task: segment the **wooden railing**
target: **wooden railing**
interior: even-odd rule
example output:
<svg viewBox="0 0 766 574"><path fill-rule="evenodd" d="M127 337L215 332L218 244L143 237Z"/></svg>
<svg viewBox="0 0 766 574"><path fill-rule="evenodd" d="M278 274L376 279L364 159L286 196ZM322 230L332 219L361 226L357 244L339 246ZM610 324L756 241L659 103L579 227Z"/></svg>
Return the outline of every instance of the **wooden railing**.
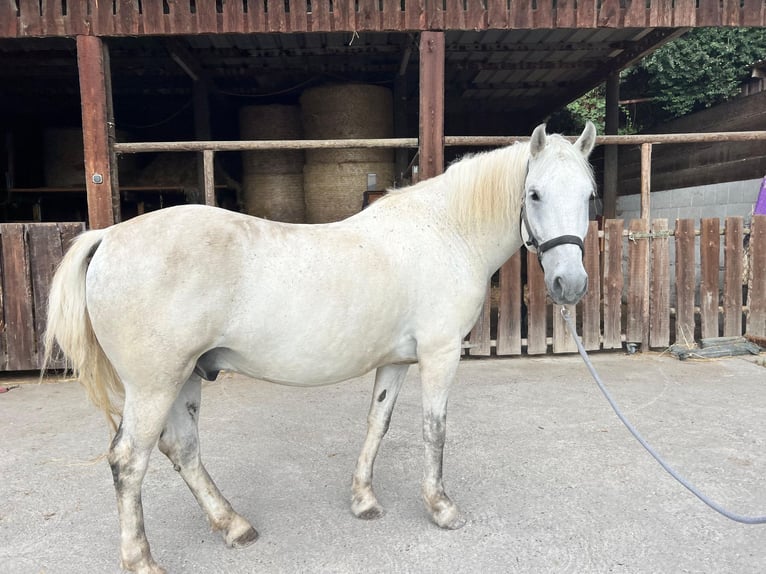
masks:
<svg viewBox="0 0 766 574"><path fill-rule="evenodd" d="M762 0L577 0L401 0L183 0L97 0L75 1L51 0L6 0L0 3L0 37L97 35L108 36L236 33L425 30L451 30L585 28L617 28L731 26L765 26L766 18Z"/></svg>

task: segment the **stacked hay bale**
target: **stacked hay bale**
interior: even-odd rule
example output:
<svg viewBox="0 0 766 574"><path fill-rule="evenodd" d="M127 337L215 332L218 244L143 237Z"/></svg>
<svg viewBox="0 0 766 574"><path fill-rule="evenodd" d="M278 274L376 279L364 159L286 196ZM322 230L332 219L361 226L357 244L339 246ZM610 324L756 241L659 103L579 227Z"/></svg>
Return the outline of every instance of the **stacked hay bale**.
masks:
<svg viewBox="0 0 766 574"><path fill-rule="evenodd" d="M314 149L306 151L306 163L304 167L304 183L307 219L309 223L322 223L341 220L361 211L364 192L367 188L368 174L376 174L377 190L392 186L394 178L394 152L390 149L353 148L349 149ZM389 89L377 86L352 84L324 86L305 90L300 99L305 139L332 139L389 138L393 136L392 96Z"/></svg>
<svg viewBox="0 0 766 574"><path fill-rule="evenodd" d="M243 177L242 196L244 211L248 214L272 220L293 223L306 222L303 174L304 154L303 150L251 150L243 153ZM281 140L302 139L302 132L300 108L296 106L280 105L244 106L240 111L240 135L243 140Z"/></svg>

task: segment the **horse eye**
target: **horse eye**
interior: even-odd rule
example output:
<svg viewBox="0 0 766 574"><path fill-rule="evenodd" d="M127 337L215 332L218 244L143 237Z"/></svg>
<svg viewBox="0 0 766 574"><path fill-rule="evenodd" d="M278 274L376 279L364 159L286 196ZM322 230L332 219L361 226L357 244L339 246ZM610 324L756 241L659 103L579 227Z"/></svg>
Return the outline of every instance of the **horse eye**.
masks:
<svg viewBox="0 0 766 574"><path fill-rule="evenodd" d="M534 190L531 190L529 193L529 198L534 201L539 201L540 199L538 192Z"/></svg>

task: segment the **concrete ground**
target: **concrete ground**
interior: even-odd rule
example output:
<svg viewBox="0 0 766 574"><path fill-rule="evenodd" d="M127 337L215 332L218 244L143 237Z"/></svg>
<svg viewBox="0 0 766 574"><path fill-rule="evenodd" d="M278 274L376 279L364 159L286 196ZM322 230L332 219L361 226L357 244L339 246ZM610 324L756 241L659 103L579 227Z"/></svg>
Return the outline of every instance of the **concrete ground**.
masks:
<svg viewBox="0 0 766 574"><path fill-rule="evenodd" d="M251 520L262 536L257 543L243 550L226 549L219 535L210 531L198 506L167 460L156 451L143 488L146 525L155 558L172 573L385 573L478 572L763 573L766 562L766 527L736 524L712 512L665 473L618 422L577 356L463 361L451 398L445 471L447 489L469 519L463 530L443 532L429 522L419 496L422 461L418 370L412 368L376 466L376 492L388 512L381 520L364 523L349 513L350 477L363 439L372 375L331 387L304 389L282 387L227 374L204 388L201 418L203 456L212 476L237 510ZM105 424L76 383L26 384L0 396L0 571L10 574L118 572L118 531L110 471L103 455L109 438ZM654 354L631 356L604 353L593 356L596 367L631 420L679 471L717 501L743 514L766 514L766 370L752 361L738 358L704 362L685 362Z"/></svg>

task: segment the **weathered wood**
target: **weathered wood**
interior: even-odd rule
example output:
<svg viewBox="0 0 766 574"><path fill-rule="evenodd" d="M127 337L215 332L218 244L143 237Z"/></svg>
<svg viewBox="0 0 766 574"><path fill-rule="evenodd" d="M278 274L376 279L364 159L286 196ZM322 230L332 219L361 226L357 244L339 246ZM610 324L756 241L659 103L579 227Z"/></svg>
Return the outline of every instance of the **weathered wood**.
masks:
<svg viewBox="0 0 766 574"><path fill-rule="evenodd" d="M766 215L754 215L751 223L750 246L750 273L748 299L747 334L758 337L766 337Z"/></svg>
<svg viewBox="0 0 766 574"><path fill-rule="evenodd" d="M0 225L0 370L5 370L8 364L7 343L6 315L5 310L5 292L6 288L5 273L5 268L1 258L3 251L3 242L2 225Z"/></svg>
<svg viewBox="0 0 766 574"><path fill-rule="evenodd" d="M740 336L743 332L743 315L742 311L743 295L744 251L743 240L743 217L727 217L725 221L724 250L724 280L723 303L723 336Z"/></svg>
<svg viewBox="0 0 766 574"><path fill-rule="evenodd" d="M496 355L521 355L521 252L517 251L501 268L499 281L500 289L500 299L498 309Z"/></svg>
<svg viewBox="0 0 766 574"><path fill-rule="evenodd" d="M579 28L595 28L597 25L597 5L600 0L580 0L577 4L577 22L576 26Z"/></svg>
<svg viewBox="0 0 766 574"><path fill-rule="evenodd" d="M36 344L38 362L37 367L41 367L43 348L43 340L46 323L47 309L47 300L51 282L55 270L63 255L60 231L56 223L45 223L28 225L26 230L28 239L29 259L34 310L34 332Z"/></svg>
<svg viewBox="0 0 766 574"><path fill-rule="evenodd" d="M649 17L650 25L654 27L673 27L673 4L674 0L652 0L649 12Z"/></svg>
<svg viewBox="0 0 766 574"><path fill-rule="evenodd" d="M697 25L696 14L696 0L676 0L673 23L677 27L693 27Z"/></svg>
<svg viewBox="0 0 766 574"><path fill-rule="evenodd" d="M110 160L108 112L106 75L109 74L108 61L105 57L103 44L100 38L93 36L77 36L77 55L81 97L85 166L85 180L88 202L89 221L92 228L102 228L114 224L114 217L112 199L112 168Z"/></svg>
<svg viewBox="0 0 766 574"><path fill-rule="evenodd" d="M577 352L577 346L567 328L566 323L561 312L562 308L566 308L570 313L572 320L576 325L576 305L563 305L553 304L552 309L552 322L553 330L552 345L553 353L566 353Z"/></svg>
<svg viewBox="0 0 766 574"><path fill-rule="evenodd" d="M650 218L650 198L651 184L652 154L652 143L644 143L641 147L641 182L640 205L640 218L648 222Z"/></svg>
<svg viewBox="0 0 766 574"><path fill-rule="evenodd" d="M419 96L420 118L419 136L420 148L419 156L420 160L419 172L421 181L442 173L444 168L443 138L444 134L444 80L445 40L443 32L429 32L421 32L420 47L420 92Z"/></svg>
<svg viewBox="0 0 766 574"><path fill-rule="evenodd" d="M617 28L621 26L622 21L622 17L620 5L620 0L603 0L601 3L601 9L598 14L598 26L606 28Z"/></svg>
<svg viewBox="0 0 766 574"><path fill-rule="evenodd" d="M701 336L706 338L719 337L719 283L720 261L720 220L716 218L702 218L700 226L700 316Z"/></svg>
<svg viewBox="0 0 766 574"><path fill-rule="evenodd" d="M203 151L203 180L204 200L206 205L215 206L216 204L215 190L214 173L214 152L209 150Z"/></svg>
<svg viewBox="0 0 766 574"><path fill-rule="evenodd" d="M650 335L649 345L654 348L661 347L667 347L670 343L670 287L669 258L668 219L657 219L652 222L652 231L654 235L651 247L652 255L651 262L650 319L649 323Z"/></svg>
<svg viewBox="0 0 766 574"><path fill-rule="evenodd" d="M575 8L576 2L575 0L557 0L555 12L555 17L556 27L561 28L576 28L576 12Z"/></svg>
<svg viewBox="0 0 766 574"><path fill-rule="evenodd" d="M547 352L547 293L544 281L544 274L541 268L536 254L527 251L527 353L531 355L538 354L543 354Z"/></svg>
<svg viewBox="0 0 766 574"><path fill-rule="evenodd" d="M649 15L649 11L644 0L630 0L627 5L624 15L624 26L627 27L644 28L647 22L647 18Z"/></svg>
<svg viewBox="0 0 766 574"><path fill-rule="evenodd" d="M629 235L628 246L628 285L626 339L629 342L648 343L649 312L648 289L648 265L649 243L648 238L631 239ZM648 221L644 219L635 219L630 221L629 228L630 233L639 234L646 234L649 229ZM647 349L642 345L643 350Z"/></svg>
<svg viewBox="0 0 766 574"><path fill-rule="evenodd" d="M37 368L37 360L34 323L32 289L24 224L2 224L3 242L2 246L4 294L4 313L7 356L6 370L31 370Z"/></svg>
<svg viewBox="0 0 766 574"><path fill-rule="evenodd" d="M624 283L622 267L623 239L623 233L624 221L608 219L604 223L604 260L603 283L604 296L603 311L604 318L603 349L622 348L622 294Z"/></svg>
<svg viewBox="0 0 766 574"><path fill-rule="evenodd" d="M245 140L158 142L122 142L114 144L115 150L119 153L170 152L199 152L208 149L218 152L223 151L238 151L276 149L333 149L356 148L418 148L418 138L372 138L366 139L308 140Z"/></svg>
<svg viewBox="0 0 766 574"><path fill-rule="evenodd" d="M690 219L678 219L676 223L675 234L676 300L676 321L675 344L692 344L695 339L694 299L695 293L695 232L694 221Z"/></svg>
<svg viewBox="0 0 766 574"><path fill-rule="evenodd" d="M589 230L585 240L584 265L589 278L588 290L582 300L582 344L586 350L595 350L600 348L601 342L601 316L600 312L601 296L600 244L598 231L598 222L592 220L589 224Z"/></svg>
<svg viewBox="0 0 766 574"><path fill-rule="evenodd" d="M490 325L491 311L491 290L489 285L488 285L481 313L469 336L470 347L467 352L472 356L489 356L491 352Z"/></svg>

